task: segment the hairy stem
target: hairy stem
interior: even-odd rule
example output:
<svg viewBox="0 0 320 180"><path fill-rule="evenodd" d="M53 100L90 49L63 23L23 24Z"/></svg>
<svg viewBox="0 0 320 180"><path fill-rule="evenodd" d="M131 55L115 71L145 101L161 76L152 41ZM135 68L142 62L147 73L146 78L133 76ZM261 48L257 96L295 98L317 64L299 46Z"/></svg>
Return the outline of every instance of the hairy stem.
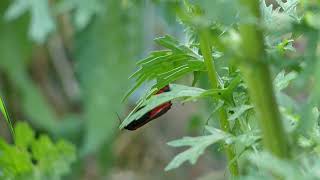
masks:
<svg viewBox="0 0 320 180"><path fill-rule="evenodd" d="M200 48L203 55L204 61L207 68L208 74L208 75L212 88L218 88L218 82L217 73L215 67L213 63L212 51L210 41L210 35L207 29L202 29L199 34L200 36ZM226 145L225 148L226 154L228 161L230 173L233 177L238 176L239 174L237 161L235 159L236 156L235 151L232 145ZM219 118L221 129L227 132L231 132L228 119L227 114L224 108L220 108L219 113Z"/></svg>
<svg viewBox="0 0 320 180"><path fill-rule="evenodd" d="M263 36L261 31L257 25L253 23L249 24L240 25L240 32L242 40L242 44L241 45L242 49L241 64L240 68L243 74L248 87L250 97L253 104L259 120L263 135L263 140L265 148L274 155L280 158L289 158L290 154L289 151L289 143L281 121L280 115L273 90L272 82L268 65L264 59L266 56L264 48ZM242 0L242 4L247 7L259 23L260 20L259 0Z"/></svg>

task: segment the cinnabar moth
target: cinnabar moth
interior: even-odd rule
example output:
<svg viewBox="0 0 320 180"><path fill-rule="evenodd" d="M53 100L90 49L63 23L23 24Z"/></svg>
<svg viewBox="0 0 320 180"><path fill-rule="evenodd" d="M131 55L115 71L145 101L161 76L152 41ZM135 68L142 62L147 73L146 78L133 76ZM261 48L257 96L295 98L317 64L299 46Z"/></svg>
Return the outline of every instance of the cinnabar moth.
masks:
<svg viewBox="0 0 320 180"><path fill-rule="evenodd" d="M164 114L170 109L172 105L171 101L166 102L156 107L148 112L138 119L135 120L130 123L126 126L123 128L125 129L133 131L141 127L151 121L159 117ZM170 89L169 85L168 85L164 87L157 92L156 95L170 91ZM142 107L137 110L138 112L139 110L144 107Z"/></svg>

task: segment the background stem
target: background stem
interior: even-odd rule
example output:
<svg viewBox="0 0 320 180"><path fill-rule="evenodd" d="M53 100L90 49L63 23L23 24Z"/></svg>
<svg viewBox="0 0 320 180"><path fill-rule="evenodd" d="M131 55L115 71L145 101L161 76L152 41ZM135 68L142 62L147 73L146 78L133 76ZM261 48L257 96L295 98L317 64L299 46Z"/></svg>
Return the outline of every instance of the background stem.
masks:
<svg viewBox="0 0 320 180"><path fill-rule="evenodd" d="M249 24L240 25L240 32L242 40L241 49L242 47L242 61L240 68L243 74L248 87L250 97L253 104L259 120L263 135L264 147L273 154L281 158L289 158L289 145L286 134L284 131L275 97L273 90L273 86L268 65L264 59L266 56L264 49L264 45L262 33L257 25L253 23ZM250 11L259 23L260 18L259 5L259 0L242 0L243 5L247 6Z"/></svg>
<svg viewBox="0 0 320 180"><path fill-rule="evenodd" d="M204 61L206 65L208 73L208 75L211 85L214 89L218 88L218 84L217 73L215 67L213 63L212 51L210 41L210 35L207 29L202 29L199 34L200 36L200 48L203 55ZM238 176L239 174L237 161L235 160L234 160L236 156L235 151L232 145L226 145L225 148L226 154L228 161L230 173L233 176ZM231 132L228 119L227 114L224 108L220 108L219 113L219 118L221 129L225 131L226 132Z"/></svg>

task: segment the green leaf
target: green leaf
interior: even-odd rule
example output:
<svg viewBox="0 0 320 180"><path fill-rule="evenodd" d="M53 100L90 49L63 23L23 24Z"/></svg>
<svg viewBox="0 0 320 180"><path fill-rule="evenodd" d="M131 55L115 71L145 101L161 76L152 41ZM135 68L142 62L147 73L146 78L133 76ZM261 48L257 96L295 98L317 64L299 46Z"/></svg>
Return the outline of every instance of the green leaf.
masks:
<svg viewBox="0 0 320 180"><path fill-rule="evenodd" d="M191 146L189 149L175 156L173 160L169 163L165 169L167 171L174 169L180 166L185 162L188 161L192 164L196 164L195 163L201 154L202 155L207 147L217 142L225 139L229 137L231 135L229 135L224 132L220 130L208 127L205 128L211 133L210 135L195 137L185 137L181 139L169 142L168 145L171 146L176 147L187 146Z"/></svg>
<svg viewBox="0 0 320 180"><path fill-rule="evenodd" d="M26 12L26 11L30 11L31 15L31 21L29 29L29 34L30 36L35 42L40 43L44 43L44 42L49 34L55 30L55 23L50 13L49 3L48 0L31 0L33 1L27 0L15 0L10 6L5 14L5 18L9 21L16 19Z"/></svg>
<svg viewBox="0 0 320 180"><path fill-rule="evenodd" d="M184 76L188 73L194 72L205 71L206 69L202 57L195 53L188 47L184 45L179 43L179 41L170 36L166 35L166 36L155 39L156 43L170 50L164 50L152 52L147 58L140 60L137 64L139 67L139 69L129 77L135 79L135 83L131 89L128 92L123 99L124 100L129 96L144 83L156 80L157 84L153 87L157 87L159 89L172 82Z"/></svg>
<svg viewBox="0 0 320 180"><path fill-rule="evenodd" d="M122 129L129 124L134 121L138 119L151 110L156 107L166 102L170 101L174 99L180 98L193 97L198 96L206 90L203 89L194 87L190 87L176 84L171 84L170 87L171 91L157 95L155 95L144 101L137 107L124 119L119 128ZM135 109L139 109L137 108L142 107L140 110L135 112Z"/></svg>
<svg viewBox="0 0 320 180"><path fill-rule="evenodd" d="M23 174L25 178L27 175L31 175L33 170L33 166L31 161L30 154L26 151L22 151L18 148L14 146L12 146L8 144L2 139L0 139L0 148L1 152L0 159L0 171L2 172L0 176L0 179L15 179L20 176L20 178Z"/></svg>
<svg viewBox="0 0 320 180"><path fill-rule="evenodd" d="M253 108L253 106L251 105L240 105L242 106L233 107L235 108L230 108L230 111L231 109L234 113L230 116L228 118L229 121L233 121L237 119L244 113L249 110Z"/></svg>
<svg viewBox="0 0 320 180"><path fill-rule="evenodd" d="M34 141L35 135L33 131L29 126L27 123L18 123L15 128L16 132L15 137L15 143L17 147L23 148L27 149L32 143Z"/></svg>
<svg viewBox="0 0 320 180"><path fill-rule="evenodd" d="M55 10L59 13L65 13L66 11L70 11L73 13L74 19L74 23L77 29L77 30L81 30L87 26L90 22L93 19L94 15L101 15L101 13L105 4L102 4L101 1L97 0L89 0L91 1L83 0L64 0L58 4Z"/></svg>
<svg viewBox="0 0 320 180"><path fill-rule="evenodd" d="M195 86L200 77L200 72L195 71L193 74L193 77L192 86Z"/></svg>
<svg viewBox="0 0 320 180"><path fill-rule="evenodd" d="M284 11L284 13L297 20L299 20L300 19L297 12L297 6L299 2L298 0L286 0L286 2L284 2L281 0L276 0L276 1L279 5Z"/></svg>
<svg viewBox="0 0 320 180"><path fill-rule="evenodd" d="M56 143L52 142L48 136L44 135L40 135L40 139L35 139L33 130L29 127L27 123L17 123L15 130L15 144L13 145L8 144L1 139L0 140L0 148L1 152L0 157L0 171L2 172L0 175L0 179L14 179L39 180L43 179L54 180L61 179L61 177L70 171L70 165L74 162L76 158L75 153L75 147L71 144L65 141L59 141Z"/></svg>
<svg viewBox="0 0 320 180"><path fill-rule="evenodd" d="M3 100L1 96L0 98L0 110L3 115L10 130L12 136L14 136L14 131L13 127L12 122L9 115Z"/></svg>
<svg viewBox="0 0 320 180"><path fill-rule="evenodd" d="M280 35L287 32L291 30L292 24L294 22L299 22L301 18L298 15L296 9L297 4L297 0L292 0L288 1L285 3L282 2L282 0L275 0L279 3L279 7L275 8L274 10L273 5L274 4L269 4L271 5L267 6L265 0L261 0L260 4L261 14L262 17L264 21L265 28L267 32L276 34Z"/></svg>
<svg viewBox="0 0 320 180"><path fill-rule="evenodd" d="M291 81L297 77L297 73L296 72L292 72L285 74L285 71L282 71L279 73L278 74L274 80L274 84L275 88L276 91L280 91L284 89L288 86Z"/></svg>
<svg viewBox="0 0 320 180"><path fill-rule="evenodd" d="M56 144L53 143L48 136L44 135L42 135L38 140L33 142L32 147L32 151L33 157L37 162L38 166L36 167L44 174L41 176L46 177L51 177L51 179L56 179L69 172L70 170L70 164L75 161L76 158L75 153L75 149L71 144L67 143L64 141L60 141Z"/></svg>
<svg viewBox="0 0 320 180"><path fill-rule="evenodd" d="M270 173L276 176L282 177L284 179L293 179L291 180L305 179L305 177L299 172L302 172L298 170L299 168L296 163L284 160L279 159L266 152L259 152L261 153L256 153L251 155L249 158L251 162L258 166L258 167L260 171Z"/></svg>
<svg viewBox="0 0 320 180"><path fill-rule="evenodd" d="M195 1L195 3L201 6L201 7L205 12L204 17L207 21L216 23L217 24L221 24L225 26L230 26L235 23L239 22L239 12L244 10L241 5L238 1L228 0L214 0L216 1L208 0L202 0L200 1ZM227 12L229 13L224 13ZM248 12L247 15L249 14Z"/></svg>

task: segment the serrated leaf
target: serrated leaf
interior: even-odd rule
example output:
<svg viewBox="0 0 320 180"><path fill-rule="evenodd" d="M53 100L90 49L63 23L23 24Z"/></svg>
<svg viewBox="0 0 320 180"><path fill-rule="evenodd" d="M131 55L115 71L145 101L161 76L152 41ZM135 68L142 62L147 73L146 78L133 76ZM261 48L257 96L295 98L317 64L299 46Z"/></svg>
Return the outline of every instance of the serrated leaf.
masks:
<svg viewBox="0 0 320 180"><path fill-rule="evenodd" d="M225 89L208 89L210 90L206 90L197 96L188 97L182 102L192 101L202 98L209 97L213 97L217 99L221 99L224 97L220 96L226 92L228 91Z"/></svg>
<svg viewBox="0 0 320 180"><path fill-rule="evenodd" d="M124 97L123 100L124 100L129 96L144 83L156 80L157 84L153 87L161 88L170 83L184 76L185 74L193 72L205 71L205 66L202 57L193 52L190 48L184 45L179 43L179 41L170 36L166 35L166 36L155 39L156 43L170 50L164 50L152 52L147 58L141 60L136 64L140 67L136 72L131 75L130 78L134 78L136 82L133 86Z"/></svg>
<svg viewBox="0 0 320 180"><path fill-rule="evenodd" d="M173 160L169 163L165 169L167 171L174 169L180 166L185 162L188 161L192 164L196 164L195 163L201 154L202 155L207 147L217 142L225 139L229 137L230 135L220 130L212 128L207 127L207 131L209 128L210 135L205 136L193 137L185 137L181 139L169 142L168 145L171 146L176 147L187 146L191 146L189 149L175 156Z"/></svg>
<svg viewBox="0 0 320 180"><path fill-rule="evenodd" d="M295 20L299 20L299 18L297 12L297 6L299 2L298 0L286 0L286 2L284 2L281 0L276 0L276 1L279 5L284 11L284 13L288 14L291 17L297 19Z"/></svg>
<svg viewBox="0 0 320 180"><path fill-rule="evenodd" d="M229 121L233 121L237 119L244 113L249 110L253 108L253 106L251 105L240 105L242 106L238 106L234 108L229 109L232 110L234 113L230 116L228 118Z"/></svg>
<svg viewBox="0 0 320 180"><path fill-rule="evenodd" d="M281 35L279 34L284 33L290 30L291 24L293 22L297 22L301 21L296 11L297 2L292 2L297 0L290 0L290 2L283 3L279 4L280 6L274 9L273 8L273 3L268 6L267 5L265 1L266 0L260 0L260 8L262 17L264 21L265 27L266 25L266 30ZM281 0L277 0L278 4Z"/></svg>
<svg viewBox="0 0 320 180"><path fill-rule="evenodd" d="M154 96L151 97L143 102L140 106L141 107L142 107L139 111L135 112L133 111L124 119L119 128L122 129L129 124L134 121L138 119L151 110L156 107L166 102L170 101L174 99L181 98L198 96L206 90L203 89L194 87L190 87L176 84L171 84L170 87L171 91ZM137 108L138 107L134 108L137 109Z"/></svg>

